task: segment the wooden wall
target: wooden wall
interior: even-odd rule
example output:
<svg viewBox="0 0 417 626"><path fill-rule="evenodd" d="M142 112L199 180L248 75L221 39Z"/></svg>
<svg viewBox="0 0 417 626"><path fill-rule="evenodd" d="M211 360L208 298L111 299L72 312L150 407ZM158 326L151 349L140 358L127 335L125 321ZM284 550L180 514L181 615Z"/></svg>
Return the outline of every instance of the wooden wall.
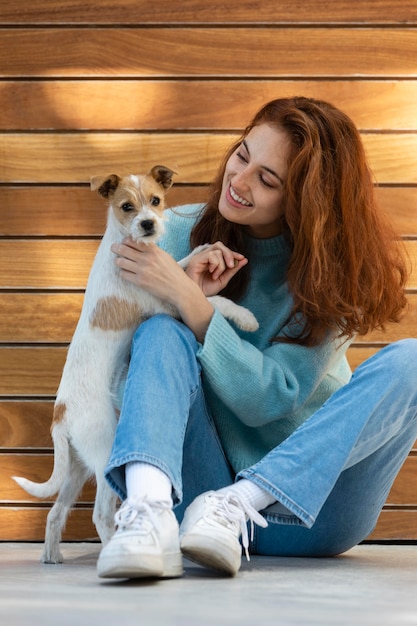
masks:
<svg viewBox="0 0 417 626"><path fill-rule="evenodd" d="M414 260L417 256L417 10L416 1L274 0L236 2L189 0L175 3L164 0L96 0L90 3L77 0L24 0L18 3L0 0L0 533L1 540L42 540L48 503L31 498L9 479L12 474L26 475L36 480L45 480L51 471L52 455L49 427L53 402L69 342L80 311L86 279L105 221L103 203L88 190L89 176L109 172L143 171L156 163L163 163L179 171L178 181L168 197L171 204L203 199L221 154L259 106L271 98L288 95L307 95L329 100L349 113L360 129L377 182L380 201L397 225ZM392 491L372 539L417 539L417 449L412 451ZM363 339L349 351L353 367L391 340L417 335L417 272L415 268L409 285L410 309L401 325ZM86 488L68 524L66 539L83 539L96 536L90 520L94 487Z"/></svg>

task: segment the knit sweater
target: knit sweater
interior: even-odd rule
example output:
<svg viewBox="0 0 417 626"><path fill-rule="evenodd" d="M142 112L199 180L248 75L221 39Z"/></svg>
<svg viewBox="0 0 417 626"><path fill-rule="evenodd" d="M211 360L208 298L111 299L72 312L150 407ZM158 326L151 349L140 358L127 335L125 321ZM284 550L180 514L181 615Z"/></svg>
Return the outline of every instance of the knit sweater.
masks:
<svg viewBox="0 0 417 626"><path fill-rule="evenodd" d="M288 243L282 235L268 239L249 238L250 283L246 294L239 303L251 310L259 321L259 330L252 332L241 331L215 310L203 343L198 349L198 358L201 364L205 396L227 458L236 473L258 461L287 437L328 399L336 390L349 381L351 372L345 355L349 342L331 338L314 347L272 342L271 338L289 331L287 324L292 305L292 300L286 280L286 272L290 255ZM189 236L202 205L188 205L167 211L168 220L165 234L160 245L178 260L190 253Z"/></svg>

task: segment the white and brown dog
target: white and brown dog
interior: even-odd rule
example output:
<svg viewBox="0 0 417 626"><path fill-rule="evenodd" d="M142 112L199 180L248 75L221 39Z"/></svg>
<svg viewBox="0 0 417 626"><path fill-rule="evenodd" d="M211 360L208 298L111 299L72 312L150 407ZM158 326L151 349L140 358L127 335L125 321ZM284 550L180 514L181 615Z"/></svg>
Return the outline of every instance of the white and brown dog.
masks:
<svg viewBox="0 0 417 626"><path fill-rule="evenodd" d="M71 343L57 394L51 430L54 446L54 468L49 481L39 484L20 477L14 477L17 483L29 493L40 498L47 498L59 492L55 503L48 515L42 561L46 563L62 563L59 545L69 512L87 479L95 475L97 487L93 518L100 539L104 545L113 533L117 498L104 479L104 470L109 457L118 418L115 402L116 391L122 375L126 371L133 332L142 321L154 314L163 312L177 317L177 310L129 282L121 279L111 251L111 244L120 242L129 234L135 241L156 242L164 231L164 194L172 185L173 171L163 166L154 166L147 175L93 177L90 188L109 200L108 223L89 276L80 318ZM252 313L224 298L217 296L210 299L215 307L245 330L252 331L259 327ZM189 257L179 263L185 267Z"/></svg>

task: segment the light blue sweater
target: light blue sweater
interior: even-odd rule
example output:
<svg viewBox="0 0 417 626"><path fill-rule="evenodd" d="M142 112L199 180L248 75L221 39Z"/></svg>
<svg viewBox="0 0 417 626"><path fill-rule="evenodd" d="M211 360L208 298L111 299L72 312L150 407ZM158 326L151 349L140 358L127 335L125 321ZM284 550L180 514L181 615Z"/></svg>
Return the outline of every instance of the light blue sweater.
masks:
<svg viewBox="0 0 417 626"><path fill-rule="evenodd" d="M206 399L214 420L227 457L236 473L260 460L266 453L278 445L327 400L329 396L349 380L351 373L345 354L349 343L330 339L318 346L311 347L271 342L272 337L283 333L292 304L285 278L289 255L288 245L282 236L269 239L250 239L250 256L251 282L247 293L240 303L251 310L259 321L259 330L254 333L240 331L216 311L209 326L204 343L197 354L202 367ZM168 219L167 228L161 246L178 260L190 253L189 236L201 205L188 205L167 211Z"/></svg>

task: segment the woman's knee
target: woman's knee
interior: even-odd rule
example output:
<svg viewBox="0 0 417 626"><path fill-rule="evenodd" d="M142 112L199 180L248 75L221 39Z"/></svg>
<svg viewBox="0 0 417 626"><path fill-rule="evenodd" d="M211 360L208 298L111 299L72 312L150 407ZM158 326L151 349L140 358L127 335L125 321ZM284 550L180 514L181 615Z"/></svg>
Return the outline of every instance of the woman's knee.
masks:
<svg viewBox="0 0 417 626"><path fill-rule="evenodd" d="M178 320L166 314L157 314L147 319L140 324L135 331L133 337L133 342L135 343L144 339L150 336L156 342L158 339L163 342L175 341L179 339L192 344L196 344L196 340L194 335L190 329Z"/></svg>

